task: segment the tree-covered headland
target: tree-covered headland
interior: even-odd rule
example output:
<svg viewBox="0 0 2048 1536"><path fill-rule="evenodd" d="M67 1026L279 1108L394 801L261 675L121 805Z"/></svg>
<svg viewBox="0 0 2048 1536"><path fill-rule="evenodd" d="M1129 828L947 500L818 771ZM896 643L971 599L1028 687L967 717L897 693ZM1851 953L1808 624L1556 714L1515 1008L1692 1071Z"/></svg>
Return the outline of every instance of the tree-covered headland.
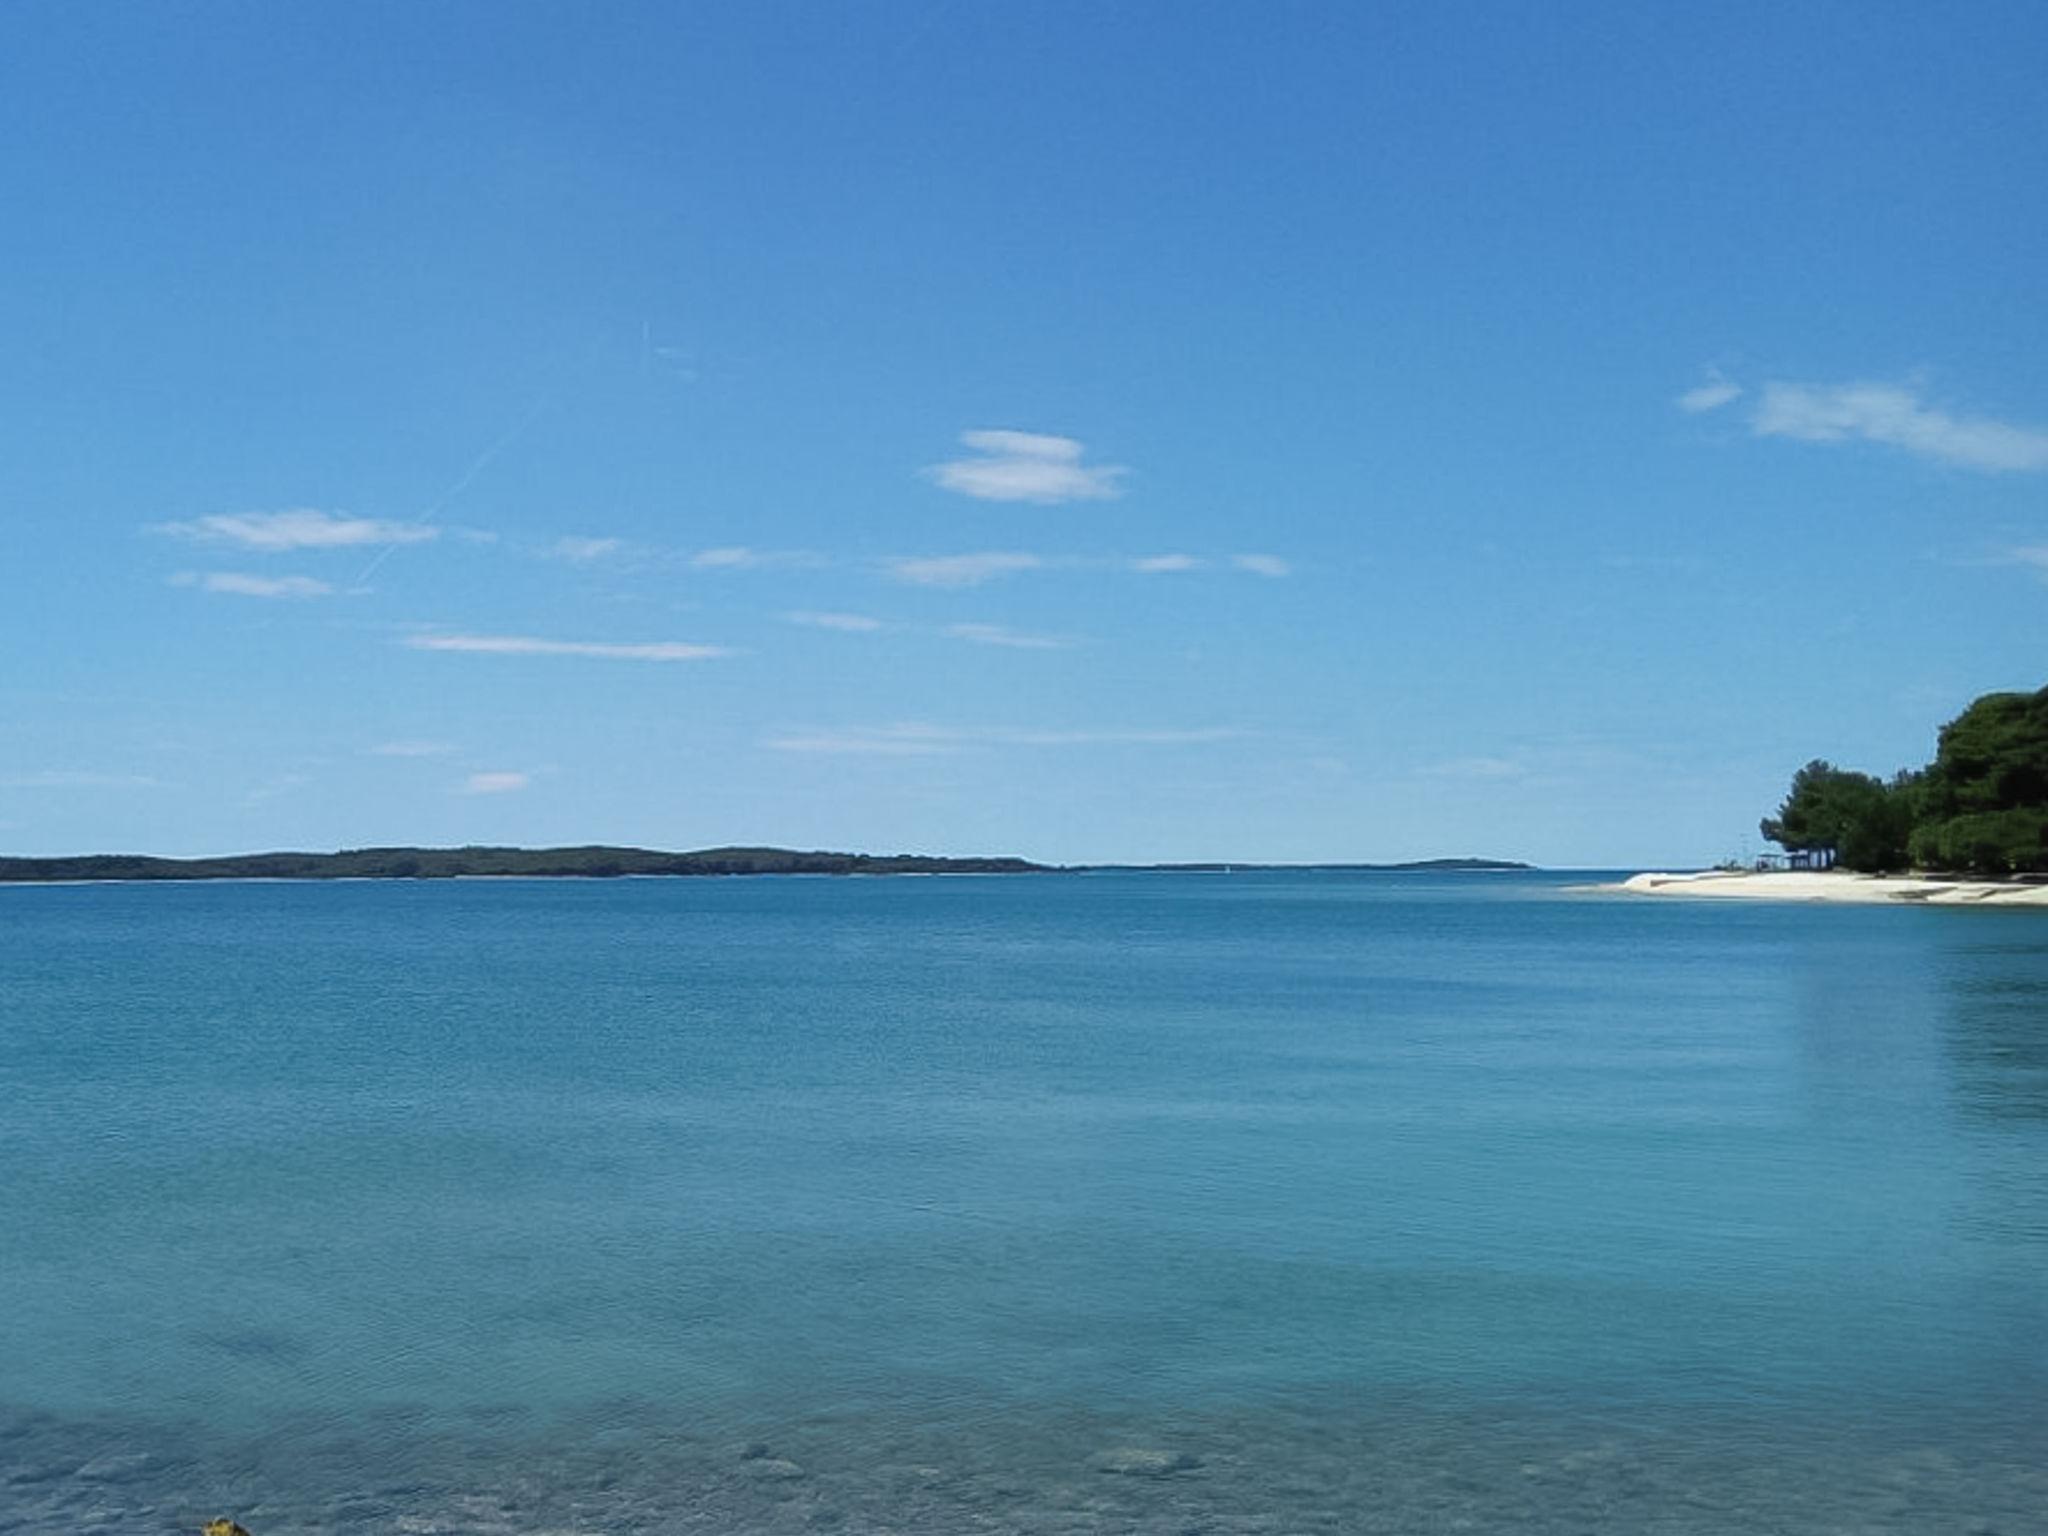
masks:
<svg viewBox="0 0 2048 1536"><path fill-rule="evenodd" d="M587 846L540 849L497 847L426 848L409 846L349 849L331 853L279 852L187 860L126 854L44 858L0 858L0 882L205 880L210 879L421 879L511 877L729 876L763 874L856 875L968 873L987 874L1036 873L1046 867L1015 858L943 857L905 854L879 855L729 846L683 853L625 847Z"/></svg>
<svg viewBox="0 0 2048 1536"><path fill-rule="evenodd" d="M2048 687L2034 693L1995 693L1982 696L1940 730L1934 761L1923 768L1903 770L1887 781L1816 759L1798 770L1777 813L1761 821L1761 835L1813 863L1873 873L1913 868L1996 876L2048 870Z"/></svg>

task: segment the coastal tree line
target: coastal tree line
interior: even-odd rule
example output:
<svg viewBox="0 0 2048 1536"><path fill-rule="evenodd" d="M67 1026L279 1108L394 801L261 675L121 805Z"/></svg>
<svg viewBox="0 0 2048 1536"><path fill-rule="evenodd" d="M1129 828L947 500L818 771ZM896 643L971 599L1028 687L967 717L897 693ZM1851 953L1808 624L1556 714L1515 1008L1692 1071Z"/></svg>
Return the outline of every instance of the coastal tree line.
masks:
<svg viewBox="0 0 2048 1536"><path fill-rule="evenodd" d="M1887 781L1816 759L1798 770L1776 814L1762 819L1762 836L1815 863L1871 873L1915 868L1996 876L2048 870L2048 687L2031 694L2013 692L1985 694L1940 729L1934 760L1925 767L1902 770Z"/></svg>
<svg viewBox="0 0 2048 1536"><path fill-rule="evenodd" d="M0 859L0 882L247 879L419 879L505 877L723 876L761 874L865 875L963 873L1035 873L1046 867L1013 857L961 858L904 854L880 855L754 847L728 847L678 852L598 845L541 849L477 846L456 848L388 847L347 849L332 853L280 852L191 859L120 855Z"/></svg>

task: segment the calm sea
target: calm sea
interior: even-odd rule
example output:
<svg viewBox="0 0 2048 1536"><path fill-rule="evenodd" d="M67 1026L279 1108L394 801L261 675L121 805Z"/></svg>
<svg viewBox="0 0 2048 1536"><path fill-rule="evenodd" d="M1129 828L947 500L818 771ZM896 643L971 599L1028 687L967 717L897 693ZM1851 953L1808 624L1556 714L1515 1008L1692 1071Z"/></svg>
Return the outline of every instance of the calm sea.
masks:
<svg viewBox="0 0 2048 1536"><path fill-rule="evenodd" d="M2048 1531L2048 919L2044 914L1703 904L1582 894L1558 876L1265 874L0 888L0 1532L174 1532L229 1513L259 1536L296 1532L747 1532Z"/></svg>

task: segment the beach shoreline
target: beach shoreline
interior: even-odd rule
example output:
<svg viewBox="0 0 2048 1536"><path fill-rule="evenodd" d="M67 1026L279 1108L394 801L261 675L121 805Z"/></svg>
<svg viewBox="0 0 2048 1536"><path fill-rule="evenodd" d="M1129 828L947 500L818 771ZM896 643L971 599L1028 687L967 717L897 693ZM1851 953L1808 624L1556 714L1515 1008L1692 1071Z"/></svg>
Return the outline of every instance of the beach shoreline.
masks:
<svg viewBox="0 0 2048 1536"><path fill-rule="evenodd" d="M1709 871L1689 872L1646 872L1594 889L1631 894L1700 899L1735 899L1865 905L1908 905L2022 907L2048 907L2048 884L1919 875L1872 875L1843 871Z"/></svg>

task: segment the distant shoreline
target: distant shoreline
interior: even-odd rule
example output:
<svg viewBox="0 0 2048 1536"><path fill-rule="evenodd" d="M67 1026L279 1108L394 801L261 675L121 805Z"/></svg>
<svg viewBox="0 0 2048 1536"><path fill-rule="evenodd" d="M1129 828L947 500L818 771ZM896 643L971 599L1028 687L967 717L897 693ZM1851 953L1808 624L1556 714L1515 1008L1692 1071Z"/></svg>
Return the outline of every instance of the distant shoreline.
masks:
<svg viewBox="0 0 2048 1536"><path fill-rule="evenodd" d="M0 857L0 884L187 883L201 881L267 882L486 879L597 879L771 875L849 876L980 875L1112 872L1243 872L1290 869L1338 872L1481 872L1523 870L1531 866L1508 861L1462 858L1383 864L1286 865L1218 862L1195 864L1054 866L1012 857L950 857L902 854L883 855L745 847L725 847L684 852L592 845L541 849L505 847L424 848L407 846L340 850L326 853L276 852L206 858L171 858L142 855L91 855L46 857Z"/></svg>
<svg viewBox="0 0 2048 1536"><path fill-rule="evenodd" d="M288 851L196 858L172 858L144 855L89 855L40 858L0 857L0 884L140 883L218 881L438 880L508 878L591 879L760 875L1026 874L1047 872L1050 867L1010 857L944 857L908 854L877 855L758 847L723 847L679 853L602 844L536 849L495 846L444 848L394 846L319 852Z"/></svg>
<svg viewBox="0 0 2048 1536"><path fill-rule="evenodd" d="M2048 907L2048 884L1930 875L1877 876L1843 871L1703 871L1686 873L1645 872L1593 889L1631 894L1698 899L1740 899L1831 904L2026 907Z"/></svg>
<svg viewBox="0 0 2048 1536"><path fill-rule="evenodd" d="M1515 861L1460 857L1385 863L1353 862L1316 862L1294 863L1211 861L1140 864L1094 864L1063 867L1062 872L1196 873L1311 872L1342 873L1489 873L1534 871L1537 866Z"/></svg>

